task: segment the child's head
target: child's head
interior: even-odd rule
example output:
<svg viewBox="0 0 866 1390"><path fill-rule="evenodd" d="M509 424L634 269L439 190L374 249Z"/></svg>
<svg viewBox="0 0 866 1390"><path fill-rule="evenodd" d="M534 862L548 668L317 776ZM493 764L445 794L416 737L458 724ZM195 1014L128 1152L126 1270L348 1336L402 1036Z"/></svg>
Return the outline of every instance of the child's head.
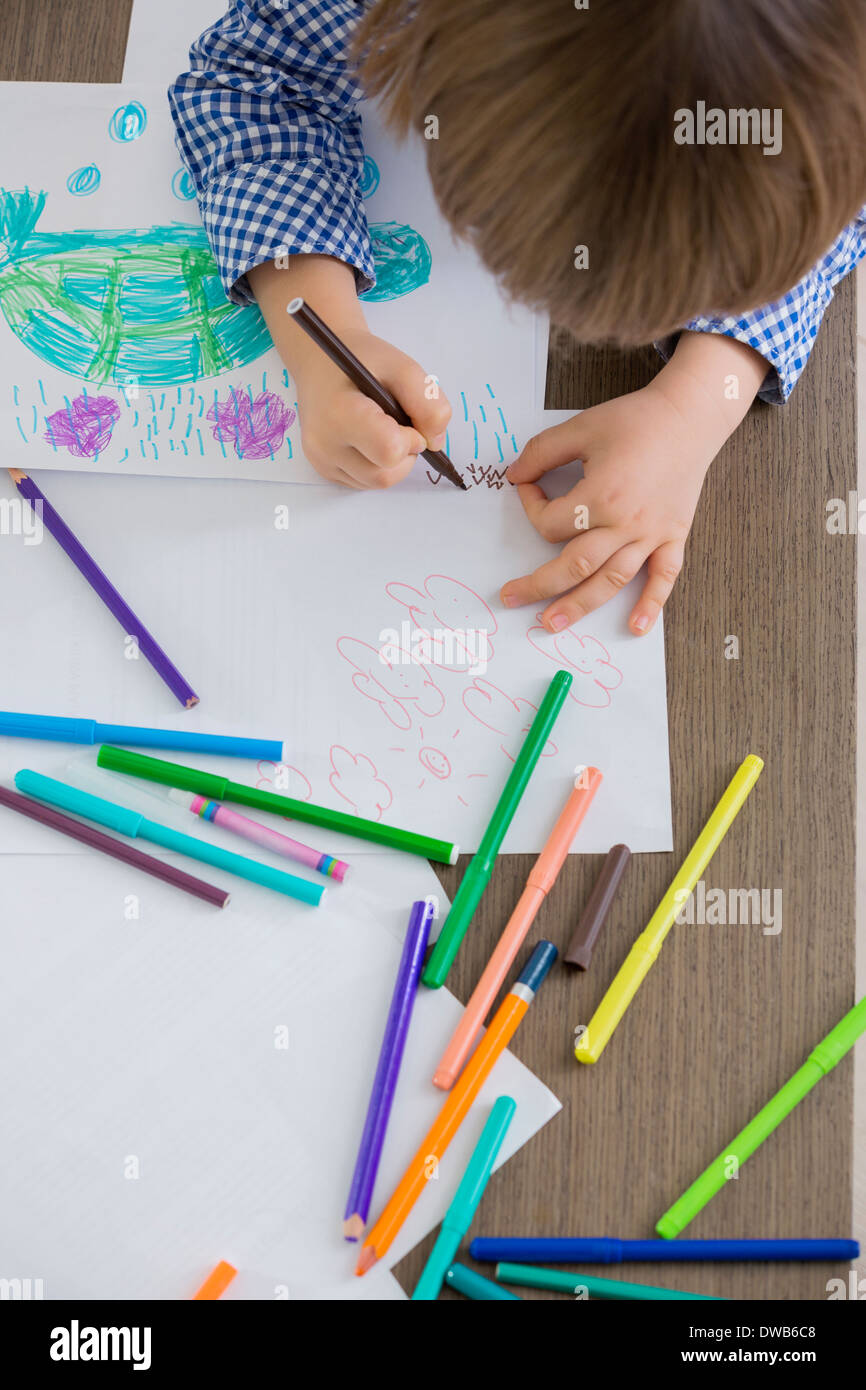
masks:
<svg viewBox="0 0 866 1390"><path fill-rule="evenodd" d="M585 341L639 344L676 329L698 313L742 312L783 294L801 277L866 201L866 26L863 0L591 0L579 10L572 0L415 0L379 0L360 27L358 42L366 90L382 95L392 124L424 133L429 170L442 211L457 232L469 239L512 297L545 310Z"/></svg>

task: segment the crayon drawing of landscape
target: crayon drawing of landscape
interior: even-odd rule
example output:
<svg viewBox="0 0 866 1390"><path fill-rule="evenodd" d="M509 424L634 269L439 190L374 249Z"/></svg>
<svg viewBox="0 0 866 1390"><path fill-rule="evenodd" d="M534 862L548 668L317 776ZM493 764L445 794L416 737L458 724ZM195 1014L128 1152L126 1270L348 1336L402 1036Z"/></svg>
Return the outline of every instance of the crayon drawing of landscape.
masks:
<svg viewBox="0 0 866 1390"><path fill-rule="evenodd" d="M164 88L12 83L0 85L0 214L0 430L20 466L297 481L315 480L303 454L297 392L250 294L227 295L199 215L191 178L179 163ZM526 315L510 332L497 289L469 252L456 248L432 199L423 162L373 126L359 183L369 208L369 232L377 284L362 293L370 328L415 358L448 395L455 409L448 442L471 486L501 489L505 470L521 448L535 404L535 319ZM439 478L420 465L406 487L439 488ZM467 321L455 334L456 307L472 304ZM279 267L284 249L278 244L271 252Z"/></svg>

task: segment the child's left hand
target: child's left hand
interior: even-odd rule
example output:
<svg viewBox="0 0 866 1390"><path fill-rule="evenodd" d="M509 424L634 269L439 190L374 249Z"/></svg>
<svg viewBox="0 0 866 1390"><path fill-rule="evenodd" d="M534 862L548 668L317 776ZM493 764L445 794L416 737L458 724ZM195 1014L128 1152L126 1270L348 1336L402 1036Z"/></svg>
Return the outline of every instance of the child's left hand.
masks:
<svg viewBox="0 0 866 1390"><path fill-rule="evenodd" d="M507 581L500 594L505 607L546 602L540 621L551 631L558 631L580 620L618 592L647 563L647 580L628 621L632 633L642 636L651 629L671 592L683 562L684 548L707 470L723 442L745 413L767 367L760 357L730 340L716 338L713 342L682 342L682 349L646 388L591 408L531 439L506 476L516 485L529 520L546 540L566 543L558 555L528 575ZM584 462L584 477L566 496L549 500L536 481L546 473L578 458ZM750 374L747 397L730 406L716 390L717 370L733 365Z"/></svg>

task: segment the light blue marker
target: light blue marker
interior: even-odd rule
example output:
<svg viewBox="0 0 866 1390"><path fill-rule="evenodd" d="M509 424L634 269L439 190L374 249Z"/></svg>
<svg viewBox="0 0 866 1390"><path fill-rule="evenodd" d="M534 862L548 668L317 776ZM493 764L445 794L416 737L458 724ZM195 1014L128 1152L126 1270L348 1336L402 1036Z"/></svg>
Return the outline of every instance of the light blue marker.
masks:
<svg viewBox="0 0 866 1390"><path fill-rule="evenodd" d="M200 840L148 819L140 813L28 769L24 769L15 774L15 786L22 792L129 837L142 839L209 864L313 906L320 905L326 890L321 886L241 855L223 849L208 841Z"/></svg>
<svg viewBox="0 0 866 1390"><path fill-rule="evenodd" d="M279 741L243 738L231 736L102 723L88 719L0 711L0 735L90 745L107 742L120 745L233 756L281 763L285 761L286 745Z"/></svg>
<svg viewBox="0 0 866 1390"><path fill-rule="evenodd" d="M520 1296L513 1294L501 1286L457 1262L446 1271L445 1281L448 1285L470 1299L486 1301L521 1301Z"/></svg>
<svg viewBox="0 0 866 1390"><path fill-rule="evenodd" d="M437 1299L444 1278L452 1264L462 1238L470 1224L483 1194L516 1107L515 1101L510 1096L499 1096L493 1106L445 1217L434 1247L412 1296L412 1301L428 1301Z"/></svg>

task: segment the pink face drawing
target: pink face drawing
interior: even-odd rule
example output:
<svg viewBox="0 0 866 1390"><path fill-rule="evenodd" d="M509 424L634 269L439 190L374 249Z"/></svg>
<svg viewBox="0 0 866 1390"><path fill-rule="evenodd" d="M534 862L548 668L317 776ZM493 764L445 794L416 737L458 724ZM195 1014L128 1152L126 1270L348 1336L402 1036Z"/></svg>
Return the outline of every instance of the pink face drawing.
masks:
<svg viewBox="0 0 866 1390"><path fill-rule="evenodd" d="M409 654L401 650L389 652L395 660L383 660L380 651L359 639L343 636L336 643L340 655L355 671L351 681L359 693L379 706L386 720L404 732L412 727L413 719L431 718L440 713L446 700L424 664L413 660Z"/></svg>
<svg viewBox="0 0 866 1390"><path fill-rule="evenodd" d="M432 634L432 663L447 670L464 671L481 663L489 663L494 654L492 639L498 628L496 617L485 601L473 590L456 579L443 575L434 574L426 577L421 591L407 584L393 582L385 586L389 596L406 608L415 627ZM437 634L450 634L447 641Z"/></svg>
<svg viewBox="0 0 866 1390"><path fill-rule="evenodd" d="M574 679L569 699L587 708L605 708L611 704L611 693L622 684L622 672L610 662L608 651L600 641L587 634L579 634L571 628L553 636L540 623L541 615L537 614L539 625L528 629L527 638L533 647L548 659L572 672Z"/></svg>
<svg viewBox="0 0 866 1390"><path fill-rule="evenodd" d="M378 775L377 768L371 759L363 754L357 754L340 745L333 745L330 750L331 773L328 781L336 794L351 807L354 813L369 819L378 820L391 804L393 797L390 787Z"/></svg>
<svg viewBox="0 0 866 1390"><path fill-rule="evenodd" d="M502 736L500 747L510 761L514 762L538 707L521 697L513 698L485 679L477 678L463 693L463 704L468 712L478 723ZM557 746L549 738L542 752L543 757L554 756L557 752Z"/></svg>
<svg viewBox="0 0 866 1390"><path fill-rule="evenodd" d="M451 765L445 754L433 747L423 747L418 754L419 761L424 769L440 780L446 780L451 774Z"/></svg>

